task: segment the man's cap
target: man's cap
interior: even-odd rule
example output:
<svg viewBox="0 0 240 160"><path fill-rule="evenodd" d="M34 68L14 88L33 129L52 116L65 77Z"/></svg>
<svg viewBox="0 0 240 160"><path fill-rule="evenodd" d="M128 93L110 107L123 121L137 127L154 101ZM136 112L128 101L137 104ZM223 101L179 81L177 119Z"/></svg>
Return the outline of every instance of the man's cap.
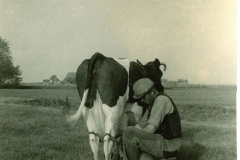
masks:
<svg viewBox="0 0 240 160"><path fill-rule="evenodd" d="M154 84L153 81L152 81L148 78L144 78L140 79L134 83L133 88L134 93L133 97L134 99L138 99L140 98L153 87Z"/></svg>

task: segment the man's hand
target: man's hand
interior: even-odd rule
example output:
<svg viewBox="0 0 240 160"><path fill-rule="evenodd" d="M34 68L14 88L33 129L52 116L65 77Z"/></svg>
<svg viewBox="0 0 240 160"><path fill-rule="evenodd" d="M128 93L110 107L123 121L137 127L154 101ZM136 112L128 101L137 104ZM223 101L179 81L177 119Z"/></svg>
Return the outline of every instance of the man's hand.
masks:
<svg viewBox="0 0 240 160"><path fill-rule="evenodd" d="M156 131L156 127L151 124L149 124L144 128L142 130L149 133L154 133Z"/></svg>
<svg viewBox="0 0 240 160"><path fill-rule="evenodd" d="M137 124L136 123L135 128L141 129L139 130L142 130L142 128Z"/></svg>

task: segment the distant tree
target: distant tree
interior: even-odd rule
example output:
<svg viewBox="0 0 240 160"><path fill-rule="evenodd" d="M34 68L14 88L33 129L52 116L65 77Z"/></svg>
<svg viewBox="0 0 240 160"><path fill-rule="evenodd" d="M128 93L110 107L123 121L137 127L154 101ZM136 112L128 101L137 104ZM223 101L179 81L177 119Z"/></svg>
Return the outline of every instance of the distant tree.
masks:
<svg viewBox="0 0 240 160"><path fill-rule="evenodd" d="M52 75L50 78L50 79L52 82L53 84L57 78L57 76L56 75Z"/></svg>
<svg viewBox="0 0 240 160"><path fill-rule="evenodd" d="M180 83L184 83L182 82L188 83L188 80L186 79L177 79L179 80L176 82Z"/></svg>
<svg viewBox="0 0 240 160"><path fill-rule="evenodd" d="M163 83L166 83L170 81L167 79L161 79L162 84Z"/></svg>
<svg viewBox="0 0 240 160"><path fill-rule="evenodd" d="M8 43L4 38L3 40L0 36L0 85L13 85L18 86L20 83L22 79L20 76L21 76L21 73L19 65L16 66L16 68L13 64L13 60L11 55L11 51Z"/></svg>
<svg viewBox="0 0 240 160"><path fill-rule="evenodd" d="M182 81L182 79L178 79L178 81L176 82L181 83Z"/></svg>
<svg viewBox="0 0 240 160"><path fill-rule="evenodd" d="M55 81L60 81L59 78L55 78Z"/></svg>

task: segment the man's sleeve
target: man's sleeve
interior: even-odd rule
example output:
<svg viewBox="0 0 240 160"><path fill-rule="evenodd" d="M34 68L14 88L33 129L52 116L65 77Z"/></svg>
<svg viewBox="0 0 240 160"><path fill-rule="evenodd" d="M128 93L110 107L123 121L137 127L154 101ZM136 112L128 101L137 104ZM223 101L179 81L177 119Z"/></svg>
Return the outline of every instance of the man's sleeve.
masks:
<svg viewBox="0 0 240 160"><path fill-rule="evenodd" d="M155 100L155 101L152 108L149 120L148 121L149 124L151 124L157 128L158 128L163 120L165 115L168 114L173 113L174 108L169 98L165 96L158 96Z"/></svg>

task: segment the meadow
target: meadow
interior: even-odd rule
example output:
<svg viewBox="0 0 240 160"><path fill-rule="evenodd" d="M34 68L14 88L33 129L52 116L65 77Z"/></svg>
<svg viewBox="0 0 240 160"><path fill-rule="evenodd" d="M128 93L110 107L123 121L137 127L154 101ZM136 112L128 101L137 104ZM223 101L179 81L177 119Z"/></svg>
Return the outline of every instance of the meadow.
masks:
<svg viewBox="0 0 240 160"><path fill-rule="evenodd" d="M75 128L71 128L66 121L62 113L62 107L60 102L64 102L67 95L73 108L76 110L80 102L78 95L77 89L73 87L66 87L62 88L28 89L0 89L0 160L30 160L34 159L39 160L52 159L57 160L92 159L92 153L89 144L87 128L82 117ZM224 88L186 88L166 89L165 92L172 97L178 108L180 113L182 125L183 137L182 146L179 154L176 160L216 160L237 159L236 132L236 95L237 89L233 87L228 87ZM101 147L99 149L100 159L104 159ZM104 145L100 142L100 146Z"/></svg>

